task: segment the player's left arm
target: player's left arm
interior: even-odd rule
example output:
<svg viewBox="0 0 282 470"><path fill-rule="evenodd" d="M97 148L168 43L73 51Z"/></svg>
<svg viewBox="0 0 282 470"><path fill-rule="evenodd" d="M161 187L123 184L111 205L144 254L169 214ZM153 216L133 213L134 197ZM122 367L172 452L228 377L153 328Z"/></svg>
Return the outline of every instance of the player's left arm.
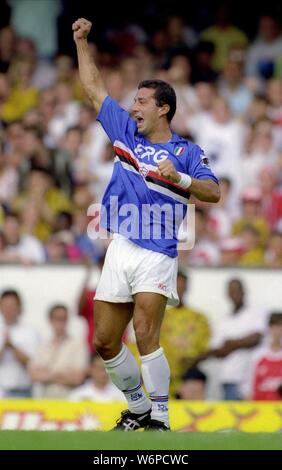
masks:
<svg viewBox="0 0 282 470"><path fill-rule="evenodd" d="M188 175L182 176L175 168L171 160L167 159L159 163L157 173L164 177L168 179L174 183L179 184L185 189L186 189L198 199L202 201L208 202L212 202L217 203L220 199L220 192L219 187L217 183L211 179L200 179L194 178Z"/></svg>

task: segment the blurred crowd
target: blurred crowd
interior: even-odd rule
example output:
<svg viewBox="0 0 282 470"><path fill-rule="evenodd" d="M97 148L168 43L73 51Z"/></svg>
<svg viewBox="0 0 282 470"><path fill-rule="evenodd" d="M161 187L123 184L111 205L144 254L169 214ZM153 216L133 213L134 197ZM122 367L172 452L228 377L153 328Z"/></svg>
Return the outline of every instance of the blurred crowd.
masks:
<svg viewBox="0 0 282 470"><path fill-rule="evenodd" d="M163 79L172 84L177 94L178 108L171 125L174 131L200 145L204 150L220 182L222 197L218 205L196 203L196 242L193 251L179 253L182 265L207 266L251 266L282 267L282 30L277 16L265 13L258 20L256 37L252 40L234 24L226 6L220 6L214 24L202 31L195 31L182 16L170 15L163 25L149 32L139 24L130 24L122 30L112 28L103 32L104 43L90 43L91 52L101 70L109 93L126 109L130 110L138 81L151 77ZM112 171L114 155L109 140L95 118L95 114L82 91L75 59L56 50L56 44L45 37L53 30L37 31L38 39L29 37L20 18L25 1L12 1L14 8L10 23L0 29L0 262L35 263L81 262L100 263L106 250L105 241L88 239L86 231L91 218L86 214L90 204L100 201ZM54 49L45 50L51 42Z"/></svg>
<svg viewBox="0 0 282 470"><path fill-rule="evenodd" d="M270 310L250 303L247 288L240 278L232 278L227 282L225 294L230 306L224 317L211 325L207 314L196 310L184 301L190 289L190 282L185 271L179 271L178 278L179 306L167 309L161 335L161 344L167 355L171 372L170 397L182 400L252 400L269 401L282 400L282 312ZM27 397L57 399L104 401L123 401L124 397L109 379L102 360L94 350L92 340L94 331L93 316L93 296L95 291L88 286L88 272L77 303L72 309L85 320L88 326L88 338L69 331L70 313L68 308L62 304L51 305L45 315L49 325L49 331L40 331L25 320L21 296L18 291L11 289L3 290L0 295L0 397L6 398ZM140 359L130 324L123 339L139 362ZM216 377L216 385L211 385Z"/></svg>

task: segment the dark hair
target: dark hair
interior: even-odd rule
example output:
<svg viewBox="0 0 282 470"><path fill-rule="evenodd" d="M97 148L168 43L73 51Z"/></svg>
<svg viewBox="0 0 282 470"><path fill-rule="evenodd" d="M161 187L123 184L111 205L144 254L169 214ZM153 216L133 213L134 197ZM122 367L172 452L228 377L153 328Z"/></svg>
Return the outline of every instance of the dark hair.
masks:
<svg viewBox="0 0 282 470"><path fill-rule="evenodd" d="M57 305L53 305L49 310L48 316L51 320L54 314L55 310L60 309L66 310L65 311L68 317L68 310L66 306L62 304L55 304Z"/></svg>
<svg viewBox="0 0 282 470"><path fill-rule="evenodd" d="M197 48L196 46L196 52L198 53L202 53L213 54L215 50L215 47L213 42L209 41L201 41L198 44Z"/></svg>
<svg viewBox="0 0 282 470"><path fill-rule="evenodd" d="M153 80L146 80L139 82L138 89L144 88L155 89L154 97L157 105L159 108L165 104L169 105L169 110L166 116L169 123L170 123L175 113L176 109L176 95L174 90L171 85L164 81L155 79Z"/></svg>
<svg viewBox="0 0 282 470"><path fill-rule="evenodd" d="M230 286L232 284L237 284L243 293L244 289L244 285L242 281L240 279L236 278L231 278L228 282L228 286Z"/></svg>
<svg viewBox="0 0 282 470"><path fill-rule="evenodd" d="M17 301L20 307L21 305L21 300L20 296L16 290L12 289L7 289L3 291L1 295L1 300L6 297L11 296L13 296Z"/></svg>
<svg viewBox="0 0 282 470"><path fill-rule="evenodd" d="M272 312L269 317L268 324L270 326L280 324L282 324L282 312Z"/></svg>
<svg viewBox="0 0 282 470"><path fill-rule="evenodd" d="M182 376L181 378L183 381L188 380L199 380L205 383L207 382L207 376L199 369L195 367L195 368L188 369Z"/></svg>

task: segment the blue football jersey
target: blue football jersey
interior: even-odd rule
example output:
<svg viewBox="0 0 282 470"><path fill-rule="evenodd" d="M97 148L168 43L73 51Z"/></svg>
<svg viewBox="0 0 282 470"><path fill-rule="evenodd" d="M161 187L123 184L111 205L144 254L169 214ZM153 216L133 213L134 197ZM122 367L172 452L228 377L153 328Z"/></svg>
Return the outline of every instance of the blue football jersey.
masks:
<svg viewBox="0 0 282 470"><path fill-rule="evenodd" d="M119 233L143 248L166 254L171 257L177 257L177 235L179 227L186 214L190 193L157 173L158 163L165 159L170 159L178 172L187 174L196 179L209 179L218 182L209 165L202 149L198 146L173 133L171 139L165 143L151 143L142 134L138 133L137 125L128 112L121 108L119 104L108 95L103 103L97 118L102 125L113 145L115 154L113 173L102 200L101 225L112 233Z"/></svg>

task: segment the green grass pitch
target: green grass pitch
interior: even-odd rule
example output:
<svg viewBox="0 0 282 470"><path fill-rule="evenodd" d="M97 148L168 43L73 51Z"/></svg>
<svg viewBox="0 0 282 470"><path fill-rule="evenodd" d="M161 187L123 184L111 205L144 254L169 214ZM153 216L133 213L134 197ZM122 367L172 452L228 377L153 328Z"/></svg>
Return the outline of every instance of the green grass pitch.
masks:
<svg viewBox="0 0 282 470"><path fill-rule="evenodd" d="M208 433L181 433L173 432L169 433L147 432L124 433L120 432L89 432L43 431L39 432L33 431L0 431L0 450L103 450L174 450L266 450L270 449L277 450L282 450L282 433L258 433L250 434L242 432Z"/></svg>

